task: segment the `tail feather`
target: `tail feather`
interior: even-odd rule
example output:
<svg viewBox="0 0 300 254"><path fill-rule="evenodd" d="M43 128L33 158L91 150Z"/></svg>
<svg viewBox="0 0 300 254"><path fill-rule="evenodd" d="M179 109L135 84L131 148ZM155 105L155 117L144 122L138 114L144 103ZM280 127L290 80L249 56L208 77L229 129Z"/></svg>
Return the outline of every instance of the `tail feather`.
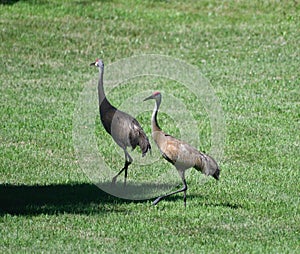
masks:
<svg viewBox="0 0 300 254"><path fill-rule="evenodd" d="M142 131L140 131L139 136L139 145L142 151L142 157L144 157L149 150L151 153L151 146L148 138L144 132Z"/></svg>
<svg viewBox="0 0 300 254"><path fill-rule="evenodd" d="M218 167L215 172L212 176L217 180L219 180L220 171L219 167Z"/></svg>

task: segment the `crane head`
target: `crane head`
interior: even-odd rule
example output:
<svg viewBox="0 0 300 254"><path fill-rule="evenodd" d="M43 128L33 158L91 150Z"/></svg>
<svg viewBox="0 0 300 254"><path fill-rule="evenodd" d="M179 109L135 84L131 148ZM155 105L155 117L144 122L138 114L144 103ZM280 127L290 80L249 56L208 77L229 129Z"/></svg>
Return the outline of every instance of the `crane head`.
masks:
<svg viewBox="0 0 300 254"><path fill-rule="evenodd" d="M151 99L159 100L160 102L161 98L161 93L158 91L154 91L152 95L144 99L144 101Z"/></svg>
<svg viewBox="0 0 300 254"><path fill-rule="evenodd" d="M98 67L102 69L104 68L104 64L102 60L97 58L95 62L91 63L90 66L94 66Z"/></svg>

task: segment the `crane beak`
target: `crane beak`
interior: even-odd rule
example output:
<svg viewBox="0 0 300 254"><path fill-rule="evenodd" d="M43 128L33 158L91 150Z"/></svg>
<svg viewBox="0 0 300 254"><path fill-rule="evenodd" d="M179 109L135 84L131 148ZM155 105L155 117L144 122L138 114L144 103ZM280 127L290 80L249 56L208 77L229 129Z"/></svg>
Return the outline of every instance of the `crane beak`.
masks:
<svg viewBox="0 0 300 254"><path fill-rule="evenodd" d="M143 100L144 101L151 99L153 99L153 95L152 95L148 97Z"/></svg>

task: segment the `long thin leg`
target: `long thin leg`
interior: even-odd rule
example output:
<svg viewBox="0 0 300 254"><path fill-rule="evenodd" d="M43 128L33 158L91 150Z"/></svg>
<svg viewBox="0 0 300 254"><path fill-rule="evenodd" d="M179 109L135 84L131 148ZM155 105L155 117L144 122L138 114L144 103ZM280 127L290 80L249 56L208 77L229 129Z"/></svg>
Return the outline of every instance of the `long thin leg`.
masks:
<svg viewBox="0 0 300 254"><path fill-rule="evenodd" d="M184 171L179 171L179 173L182 179L183 185L184 186L180 189L175 191L168 194L163 195L157 198L156 199L152 204L155 205L161 201L163 199L167 197L180 192L184 192L184 205L186 208L186 197L187 185L186 183Z"/></svg>
<svg viewBox="0 0 300 254"><path fill-rule="evenodd" d="M128 171L128 166L132 163L133 159L132 158L129 154L126 149L124 150L125 154L125 160L126 160L128 164L126 168L125 169L124 182L124 186L126 186ZM126 165L126 162L125 163Z"/></svg>
<svg viewBox="0 0 300 254"><path fill-rule="evenodd" d="M113 177L112 182L112 184L115 184L116 181L118 176L124 171L125 171L124 186L126 186L127 174L128 174L127 170L128 172L128 167L132 162L133 160L129 154L126 149L124 149L125 157L125 163L123 168L119 171L117 175Z"/></svg>
<svg viewBox="0 0 300 254"><path fill-rule="evenodd" d="M115 184L116 181L118 176L125 170L125 178L124 185L126 185L127 171L128 167L131 163L132 162L125 161L124 167L119 171L117 175L114 176L112 180L112 184Z"/></svg>

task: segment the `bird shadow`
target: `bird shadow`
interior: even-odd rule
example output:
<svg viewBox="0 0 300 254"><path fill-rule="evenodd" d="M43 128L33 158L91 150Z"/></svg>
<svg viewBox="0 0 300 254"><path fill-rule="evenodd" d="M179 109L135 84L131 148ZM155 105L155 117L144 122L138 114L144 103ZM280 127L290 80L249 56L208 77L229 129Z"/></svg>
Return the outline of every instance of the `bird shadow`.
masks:
<svg viewBox="0 0 300 254"><path fill-rule="evenodd" d="M103 183L95 185L90 183L77 183L75 184L62 184L40 185L22 185L0 184L0 217L6 214L17 215L27 215L50 214L70 213L79 214L87 214L113 212L126 212L126 208L119 205L133 202L138 203L148 202L147 199L139 200L130 194L138 193L140 197L142 193L155 188L160 189L169 188L169 185L149 184L145 184L138 186L129 183L125 188L123 184L116 184L114 196L109 194L103 190L103 187L111 186L111 183ZM116 197L123 191L125 190L131 199L125 199ZM149 199L153 198L149 195Z"/></svg>
<svg viewBox="0 0 300 254"><path fill-rule="evenodd" d="M193 200L197 200L197 204L198 202L199 206L210 207L220 207L227 208L235 210L238 209L242 209L244 208L242 205L234 203L226 202L207 202L207 197L197 194L187 194L187 206ZM180 202L180 200L183 204L183 198L182 193L179 193L173 196L170 196L162 200L157 206L164 202Z"/></svg>
<svg viewBox="0 0 300 254"><path fill-rule="evenodd" d="M73 4L86 6L92 4L90 3L94 1L95 0L76 0L78 1L73 1ZM0 4L5 5L12 5L17 3L21 1L22 0L0 0ZM38 2L37 3L31 2L31 4L42 4ZM106 2L110 0L101 0L102 2ZM24 0L22 1L26 2Z"/></svg>
<svg viewBox="0 0 300 254"><path fill-rule="evenodd" d="M7 214L14 215L18 215L59 214L63 213L82 214L104 214L108 212L125 213L127 212L126 206L122 206L122 204L137 203L148 203L147 199L140 200L130 199L119 198L109 194L100 188L111 186L111 183L103 183L96 185L89 183L78 183L74 184L62 184L40 185L22 185L0 184L0 217ZM173 186L165 184L145 184L138 186L134 184L129 184L124 188L124 184L117 184L115 189L117 193L126 190L128 195L138 193L140 198L143 192L156 189L160 191L169 189ZM202 196L190 194L187 200L197 199L200 206L205 206L226 207L232 209L238 209L243 207L238 204L232 204L228 202L214 203L208 203ZM160 202L168 202L183 201L182 195L178 194L173 196L168 197ZM157 195L149 194L149 199L153 199ZM161 204L156 205L160 206Z"/></svg>
<svg viewBox="0 0 300 254"><path fill-rule="evenodd" d="M5 5L12 5L20 1L18 0L0 0L0 4Z"/></svg>
<svg viewBox="0 0 300 254"><path fill-rule="evenodd" d="M205 204L208 206L221 207L229 208L234 210L244 208L243 206L239 204L235 204L228 202L223 202L219 203L209 203Z"/></svg>

